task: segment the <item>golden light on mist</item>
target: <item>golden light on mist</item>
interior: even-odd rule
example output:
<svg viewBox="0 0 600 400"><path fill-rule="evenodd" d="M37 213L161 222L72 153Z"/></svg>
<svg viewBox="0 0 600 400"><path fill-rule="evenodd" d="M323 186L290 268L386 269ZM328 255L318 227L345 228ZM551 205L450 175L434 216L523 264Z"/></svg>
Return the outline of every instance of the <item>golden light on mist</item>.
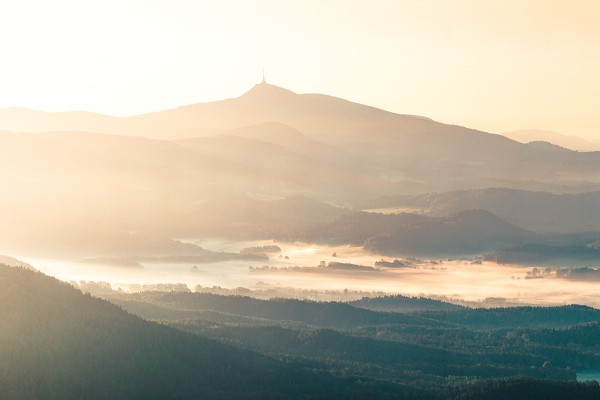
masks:
<svg viewBox="0 0 600 400"><path fill-rule="evenodd" d="M257 270L250 272L248 261L200 264L195 269L191 263L148 262L138 269L111 267L107 265L87 265L67 260L22 258L44 272L65 281L85 281L108 282L114 290L120 288L126 291L135 285L170 284L184 284L192 290L198 285L205 287L219 286L226 289L247 288L254 290L277 288L291 297L297 295L296 290L312 290L327 293L350 291L349 295L336 294L336 299L351 300L368 295L397 294L438 298L456 302L467 302L473 306L584 304L600 308L600 301L597 297L597 282L586 282L561 279L549 273L542 279L527 279L534 267L490 263L474 264L464 260L431 262L426 260L418 263L415 268L377 268L372 272L326 272L318 267L321 263L339 262L367 266L372 266L383 257L367 253L359 247L345 246L324 246L277 243L288 258L274 258L261 264L254 264L259 268L266 265L277 270ZM273 242L235 242L214 239L201 241L205 247L218 251L234 251L250 245L261 245Z"/></svg>

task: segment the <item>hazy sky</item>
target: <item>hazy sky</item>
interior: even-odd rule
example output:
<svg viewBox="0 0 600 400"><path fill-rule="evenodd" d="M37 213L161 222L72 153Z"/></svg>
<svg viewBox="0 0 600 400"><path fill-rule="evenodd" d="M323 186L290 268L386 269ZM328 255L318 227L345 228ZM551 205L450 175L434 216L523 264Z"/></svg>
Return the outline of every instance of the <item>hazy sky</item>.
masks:
<svg viewBox="0 0 600 400"><path fill-rule="evenodd" d="M460 124L496 133L523 128L549 129L590 138L600 138L600 1L594 0L413 0L101 0L0 0L0 107L18 106L51 111L84 110L119 115L127 115L238 96L260 80L263 66L269 82L302 93L324 93L400 113L424 115L443 122Z"/></svg>

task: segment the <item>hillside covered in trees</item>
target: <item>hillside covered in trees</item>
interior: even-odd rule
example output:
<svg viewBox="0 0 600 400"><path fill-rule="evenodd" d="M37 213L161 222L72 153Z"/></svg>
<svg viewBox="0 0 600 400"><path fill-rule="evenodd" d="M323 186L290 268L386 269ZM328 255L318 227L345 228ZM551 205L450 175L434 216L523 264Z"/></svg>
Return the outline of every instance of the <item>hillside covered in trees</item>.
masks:
<svg viewBox="0 0 600 400"><path fill-rule="evenodd" d="M600 310L583 306L541 307L522 307L474 309L422 298L405 298L401 296L367 299L350 303L302 301L287 299L260 300L242 296L226 296L203 293L148 292L131 294L114 292L106 297L143 318L157 320L185 331L288 362L292 360L342 376L352 375L367 379L407 386L437 398L472 393L471 383L499 379L498 385L515 377L527 377L526 384L535 387L548 380L556 381L556 385L568 384L576 390L589 390L590 386L573 386L577 371L600 370L600 358L595 341L599 334ZM404 312L389 312L394 308Z"/></svg>
<svg viewBox="0 0 600 400"><path fill-rule="evenodd" d="M0 332L0 399L214 399L337 398L341 399L365 396L376 398L414 398L413 392L401 386L332 376L325 371L312 371L295 363L287 363L158 324L145 321L126 312L107 301L85 295L70 285L31 270L0 266L0 315L3 321Z"/></svg>
<svg viewBox="0 0 600 400"><path fill-rule="evenodd" d="M190 399L194 398L221 399L443 399L492 398L496 395L508 396L512 389L521 393L546 393L549 388L556 388L556 393L572 393L590 398L598 393L598 386L591 383L575 384L576 371L600 370L597 341L600 311L587 307L527 307L487 310L448 306L426 299L389 298L383 304L408 304L416 310L425 308L430 311L380 312L356 307L346 303L287 300L259 300L246 297L177 292L145 292L133 294L105 291L107 298L145 319L160 320L161 324L143 320L104 300L85 294L71 285L46 276L30 268L2 266L0 270L0 312L3 322L0 333L0 397L4 399L117 399ZM355 305L376 308L378 303L364 300Z"/></svg>

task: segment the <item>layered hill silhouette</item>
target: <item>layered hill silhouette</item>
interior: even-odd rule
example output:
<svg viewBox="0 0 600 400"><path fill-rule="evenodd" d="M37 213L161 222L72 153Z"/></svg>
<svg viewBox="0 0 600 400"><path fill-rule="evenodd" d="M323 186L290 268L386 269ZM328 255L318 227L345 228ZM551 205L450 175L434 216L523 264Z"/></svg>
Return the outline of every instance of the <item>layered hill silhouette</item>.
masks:
<svg viewBox="0 0 600 400"><path fill-rule="evenodd" d="M341 215L329 221L319 223L304 229L282 233L277 239L282 240L338 245L343 244L361 246L373 253L394 257L428 257L432 258L485 256L484 260L505 263L562 266L569 265L582 266L595 265L599 263L600 231L541 232L525 229L502 218L486 210L478 209L469 209L465 210L460 207L458 212L436 216L410 213L388 214L369 212L359 212ZM381 266L396 267L410 267L397 260L393 262L380 262ZM408 204L415 206L414 198L410 198ZM497 205L503 205L500 195ZM509 202L508 207L517 207ZM590 212L596 208L590 206Z"/></svg>
<svg viewBox="0 0 600 400"><path fill-rule="evenodd" d="M110 291L105 296L130 311L145 318L155 318L171 326L285 360L299 359L310 365L326 365L327 369L345 374L355 370L360 376L400 383L423 391L416 398L446 398L448 386L453 385L458 377L485 379L503 377L526 376L530 378L561 379L563 384L575 377L572 369L591 368L600 364L600 358L589 350L595 347L600 310L576 305L556 307L520 307L485 309L472 309L426 299L411 299L400 296L366 299L350 303L301 301L280 299L258 300L242 296L225 296L196 293L168 293L150 292L131 294ZM376 309L366 311L360 307Z"/></svg>
<svg viewBox="0 0 600 400"><path fill-rule="evenodd" d="M417 209L426 215L440 217L471 209L482 209L493 213L509 222L527 229L542 232L557 232L596 231L600 230L600 192L569 194L558 194L547 192L536 192L503 188L490 188L478 190L465 190L440 193L432 193L420 196L390 196L379 198L363 204L364 208L404 207Z"/></svg>
<svg viewBox="0 0 600 400"><path fill-rule="evenodd" d="M539 240L539 235L509 223L487 211L473 209L459 212L445 217L428 217L423 215L406 213L388 215L364 212L341 216L333 220L288 235L286 239L318 243L363 245L366 249L375 253L390 256L425 256L429 257L468 256L478 255L512 245Z"/></svg>
<svg viewBox="0 0 600 400"><path fill-rule="evenodd" d="M583 155L569 152L558 155L518 143L501 136L436 122L427 118L396 114L324 95L314 94L298 94L262 82L240 97L214 102L186 106L164 111L122 118L86 113L43 113L20 109L0 110L0 130L19 132L82 131L121 135L140 136L163 140L169 140L203 136L212 136L267 123L282 124L305 135L315 141L341 149L365 160L365 164L378 166L380 175L393 191L418 189L422 191L456 189L467 186L514 186L519 182L535 181L542 185L550 182L563 181L578 185L597 184L599 154ZM257 135L262 140L274 137L268 133ZM314 142L310 152L318 152Z"/></svg>
<svg viewBox="0 0 600 400"><path fill-rule="evenodd" d="M576 266L574 267L596 266L600 265L600 248L588 245L563 245L533 244L530 243L507 247L486 255L484 259L500 263L506 263L542 266ZM586 280L586 275L580 275L581 280ZM598 280L595 276L590 276L591 280ZM596 271L591 271L592 275L596 275ZM576 277L574 273L572 277Z"/></svg>
<svg viewBox="0 0 600 400"><path fill-rule="evenodd" d="M504 137L414 116L396 114L329 96L317 94L299 94L262 82L240 97L128 117L114 117L84 112L47 113L21 109L0 109L0 151L0 185L5 188L0 215L4 224L0 231L5 252L20 252L19 246L45 253L60 247L88 255L111 253L115 243L140 243L152 237L152 249L164 248L163 253L171 253L172 237L270 238L332 219L369 200L385 196L408 195L492 187L543 189L559 193L600 190L600 153L585 153L518 143ZM565 225L560 219L541 227L529 220L528 229L551 230ZM581 215L571 221L572 230L585 229ZM511 219L494 209L498 215L517 225L516 218ZM487 207L475 205L464 209Z"/></svg>
<svg viewBox="0 0 600 400"><path fill-rule="evenodd" d="M575 136L569 135L565 135L552 131L531 129L529 130L520 130L503 133L502 135L519 142L526 143L541 141L548 142L571 150L584 151L600 151L600 141L591 141Z"/></svg>
<svg viewBox="0 0 600 400"><path fill-rule="evenodd" d="M533 378L558 379L557 387L564 387L575 375L572 368L593 368L600 365L599 357L588 350L596 347L599 311L584 306L499 308L490 310L457 308L442 303L430 304L424 299L412 301L428 310L407 314L366 310L346 304L276 299L267 301L238 296L223 296L189 293L146 292L134 294L111 292L108 298L140 316L163 319L162 324L145 321L104 300L82 293L74 287L30 269L0 266L0 313L4 321L0 329L0 396L4 399L38 398L43 399L177 398L182 399L363 399L439 399L447 397L446 385L454 383L449 376L486 378L520 376L528 377L527 387L543 383ZM370 303L362 306L379 308L382 304ZM396 307L402 300L397 298L391 299Z"/></svg>
<svg viewBox="0 0 600 400"><path fill-rule="evenodd" d="M508 245L532 241L536 236L533 232L525 230L509 223L489 212L480 210L467 210L444 218L434 219L422 223L404 227L394 232L369 238L365 243L365 249L381 254L394 256L403 255L440 257L453 256L478 255L485 252L504 247Z"/></svg>

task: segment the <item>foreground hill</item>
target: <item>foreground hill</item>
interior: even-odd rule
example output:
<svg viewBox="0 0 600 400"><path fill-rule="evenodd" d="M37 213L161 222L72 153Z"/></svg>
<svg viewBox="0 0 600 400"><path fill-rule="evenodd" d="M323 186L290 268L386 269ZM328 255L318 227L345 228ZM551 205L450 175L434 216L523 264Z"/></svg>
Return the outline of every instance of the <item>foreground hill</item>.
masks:
<svg viewBox="0 0 600 400"><path fill-rule="evenodd" d="M171 312L179 318L193 318L206 317L207 314L218 318L217 321L227 321L228 317L235 316L242 317L251 322L266 320L295 323L319 328L340 329L349 329L366 325L396 324L431 325L431 321L422 318L404 314L380 313L366 309L358 308L345 303L333 302L318 302L284 299L262 300L239 296L225 296L201 293L169 293L152 292L123 295L113 294L109 299L129 311L148 319L163 319Z"/></svg>
<svg viewBox="0 0 600 400"><path fill-rule="evenodd" d="M397 385L359 384L350 379L335 379L326 374L306 372L298 366L281 363L265 357L139 319L103 300L84 295L72 287L34 271L0 266L0 315L3 321L0 334L0 397L4 399L118 399L186 399L209 398L219 399L278 398L341 398L370 396L381 398L393 394L403 397L404 390Z"/></svg>
<svg viewBox="0 0 600 400"><path fill-rule="evenodd" d="M475 382L485 382L489 379L523 377L528 391L534 388L557 387L560 391L569 386L576 393L584 393L587 387L574 385L575 371L592 370L600 367L596 340L600 310L581 306L547 307L521 307L486 309L472 309L419 299L392 297L355 302L350 305L344 303L303 301L279 299L257 300L239 296L220 296L197 293L165 293L151 292L131 294L113 292L106 294L110 300L145 318L160 319L164 323L195 334L212 338L243 349L255 351L287 362L299 360L306 365L323 368L341 375L354 374L361 377L403 384L422 391L422 395L448 399L448 391L457 396L470 393ZM408 309L407 305L416 312L406 313L389 312L391 307ZM354 307L386 308L386 312L376 312ZM423 307L430 311L415 311ZM542 378L562 381L536 380Z"/></svg>
<svg viewBox="0 0 600 400"><path fill-rule="evenodd" d="M139 311L144 303L162 309L165 322L196 335L142 320L103 300L83 294L71 286L32 270L0 266L0 312L3 322L0 333L0 396L4 399L116 399L197 399L444 399L449 388L456 397L480 389L462 378L476 376L480 378L528 376L524 388L573 387L573 393L587 393L589 386L577 386L567 381L575 377L572 368L599 368L600 359L587 351L596 347L597 322L556 330L513 327L557 326L598 320L598 311L583 307L507 309L503 311L469 310L422 313L418 315L373 312L338 303L283 301L253 301L248 298L169 293L115 294L128 306ZM461 326L485 329L489 324L514 328L507 332L472 331ZM187 312L185 317L172 320L167 317ZM563 380L550 382L530 378L549 378ZM200 311L220 310L211 315ZM221 322L213 318L221 312Z"/></svg>
<svg viewBox="0 0 600 400"><path fill-rule="evenodd" d="M600 395L600 388L596 382L575 382L563 383L548 381L534 381L530 379L520 378L514 378L512 379L504 379L492 381L480 381L476 382L470 386L458 384L449 391L449 399L454 400L529 400L533 399L556 400L570 399L587 400L597 399Z"/></svg>

